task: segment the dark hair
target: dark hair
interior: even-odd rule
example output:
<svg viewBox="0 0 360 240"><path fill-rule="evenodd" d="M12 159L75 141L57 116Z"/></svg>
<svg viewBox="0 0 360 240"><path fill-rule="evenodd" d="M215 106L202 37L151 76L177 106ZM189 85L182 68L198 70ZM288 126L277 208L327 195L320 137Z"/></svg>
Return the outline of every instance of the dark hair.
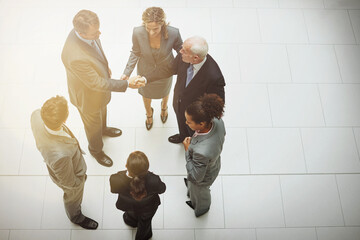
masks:
<svg viewBox="0 0 360 240"><path fill-rule="evenodd" d="M126 166L128 170L132 176L133 177L130 183L130 193L133 198L138 201L139 201L147 195L144 178L148 172L149 166L149 162L147 157L143 152L139 151L133 151L129 156L127 160Z"/></svg>
<svg viewBox="0 0 360 240"><path fill-rule="evenodd" d="M75 29L78 33L86 33L91 25L98 25L99 23L99 19L96 13L93 12L89 10L82 10L78 12L73 19L73 25Z"/></svg>
<svg viewBox="0 0 360 240"><path fill-rule="evenodd" d="M47 100L43 105L41 109L41 117L44 122L46 126L52 130L56 130L57 129L64 123L67 118L69 113L68 110L68 106L67 101L64 97L56 95L58 96L54 97L53 97Z"/></svg>
<svg viewBox="0 0 360 240"><path fill-rule="evenodd" d="M198 101L196 101L189 105L186 109L186 113L191 116L192 120L196 123L199 124L202 122L206 122L206 125L210 123L214 117L219 119L223 116L224 110L224 102L222 98L215 94L205 94L201 97L200 97Z"/></svg>
<svg viewBox="0 0 360 240"><path fill-rule="evenodd" d="M142 17L143 25L148 24L146 23L154 22L162 25L162 30L164 33L164 38L167 39L168 39L168 34L167 27L169 24L170 23L166 23L166 17L165 13L162 8L158 7L149 7L143 12Z"/></svg>

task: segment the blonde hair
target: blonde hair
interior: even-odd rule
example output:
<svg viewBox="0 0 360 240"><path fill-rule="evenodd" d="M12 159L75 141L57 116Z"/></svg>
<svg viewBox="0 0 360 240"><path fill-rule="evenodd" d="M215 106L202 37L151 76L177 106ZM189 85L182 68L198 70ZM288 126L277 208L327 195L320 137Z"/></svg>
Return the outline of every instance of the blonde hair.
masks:
<svg viewBox="0 0 360 240"><path fill-rule="evenodd" d="M89 10L82 10L78 12L73 19L73 25L75 29L78 33L86 33L91 25L98 25L99 23L99 19L96 13L93 12Z"/></svg>
<svg viewBox="0 0 360 240"><path fill-rule="evenodd" d="M143 25L148 24L146 23L154 22L162 25L162 30L164 34L164 38L167 39L168 39L168 34L167 27L169 24L170 23L166 23L166 17L165 13L162 8L158 7L149 7L143 12L142 17Z"/></svg>

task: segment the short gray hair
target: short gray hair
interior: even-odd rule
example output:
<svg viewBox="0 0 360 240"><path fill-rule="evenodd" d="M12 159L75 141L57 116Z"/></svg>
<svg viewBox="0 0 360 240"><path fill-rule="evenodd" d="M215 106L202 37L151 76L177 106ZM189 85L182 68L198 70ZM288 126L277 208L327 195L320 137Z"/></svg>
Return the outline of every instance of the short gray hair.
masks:
<svg viewBox="0 0 360 240"><path fill-rule="evenodd" d="M93 12L89 10L82 10L78 12L73 19L73 25L75 29L78 33L86 33L91 25L98 25L99 23L99 19L96 13Z"/></svg>
<svg viewBox="0 0 360 240"><path fill-rule="evenodd" d="M207 55L208 51L208 44L204 37L198 36L194 36L187 39L189 40L191 45L190 50L192 53L198 55L202 60Z"/></svg>

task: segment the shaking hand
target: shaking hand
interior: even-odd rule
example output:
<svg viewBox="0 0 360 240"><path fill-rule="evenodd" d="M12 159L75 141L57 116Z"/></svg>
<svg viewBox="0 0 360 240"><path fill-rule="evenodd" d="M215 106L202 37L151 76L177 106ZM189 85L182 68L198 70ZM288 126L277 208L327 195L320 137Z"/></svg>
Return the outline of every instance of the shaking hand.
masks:
<svg viewBox="0 0 360 240"><path fill-rule="evenodd" d="M139 76L134 76L128 79L128 85L130 88L137 89L141 87L145 86L145 79L142 77L138 75Z"/></svg>

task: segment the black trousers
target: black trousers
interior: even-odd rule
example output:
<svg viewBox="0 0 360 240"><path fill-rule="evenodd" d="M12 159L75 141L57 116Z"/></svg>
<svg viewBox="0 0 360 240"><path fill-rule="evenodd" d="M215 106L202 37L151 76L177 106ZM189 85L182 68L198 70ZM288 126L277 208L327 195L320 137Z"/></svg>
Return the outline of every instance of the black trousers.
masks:
<svg viewBox="0 0 360 240"><path fill-rule="evenodd" d="M151 223L152 219L156 212L157 208L151 212L137 213L133 211L126 211L123 215L124 222L128 225L132 226L133 227L137 227L137 231L136 233L135 240L147 240L151 238L152 236L152 227Z"/></svg>
<svg viewBox="0 0 360 240"><path fill-rule="evenodd" d="M180 137L182 140L189 136L191 137L194 133L194 131L190 129L186 123L185 112L186 108L180 105L182 104L179 104L178 111L175 111L175 108L174 110L176 115L178 126Z"/></svg>
<svg viewBox="0 0 360 240"><path fill-rule="evenodd" d="M103 145L102 132L106 127L107 109L105 105L99 112L92 113L88 113L82 112L78 109L79 112L83 122L86 135L88 142L88 148L91 154L93 155L97 155L101 153L102 153Z"/></svg>

